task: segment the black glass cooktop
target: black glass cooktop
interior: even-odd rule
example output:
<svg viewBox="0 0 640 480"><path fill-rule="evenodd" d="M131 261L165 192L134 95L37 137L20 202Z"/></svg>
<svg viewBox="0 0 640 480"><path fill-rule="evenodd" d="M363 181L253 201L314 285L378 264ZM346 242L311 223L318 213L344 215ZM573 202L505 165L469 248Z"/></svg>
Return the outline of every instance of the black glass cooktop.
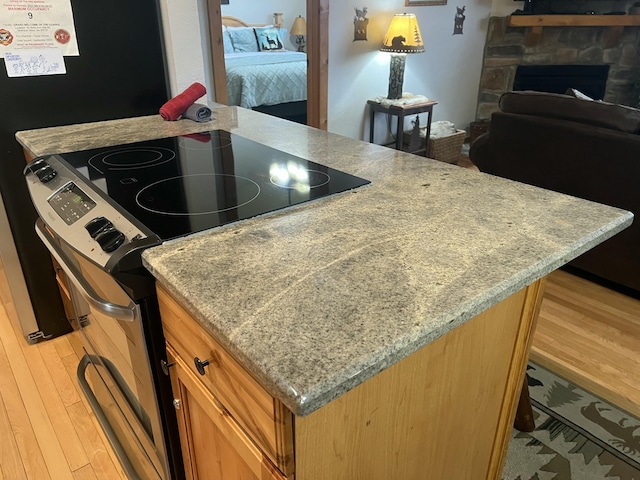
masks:
<svg viewBox="0 0 640 480"><path fill-rule="evenodd" d="M269 212L366 185L369 181L277 150L223 130L64 154L60 155L97 187L163 240L167 240Z"/></svg>

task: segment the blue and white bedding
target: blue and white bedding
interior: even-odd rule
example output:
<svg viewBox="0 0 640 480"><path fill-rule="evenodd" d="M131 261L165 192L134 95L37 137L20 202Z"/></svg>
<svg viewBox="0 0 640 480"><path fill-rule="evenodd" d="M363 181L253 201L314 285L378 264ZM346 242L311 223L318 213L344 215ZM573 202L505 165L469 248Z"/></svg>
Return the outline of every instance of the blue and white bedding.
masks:
<svg viewBox="0 0 640 480"><path fill-rule="evenodd" d="M247 108L265 105L273 105L290 102L303 101L307 99L307 58L305 53L288 51L226 53L225 57L229 105L236 105Z"/></svg>

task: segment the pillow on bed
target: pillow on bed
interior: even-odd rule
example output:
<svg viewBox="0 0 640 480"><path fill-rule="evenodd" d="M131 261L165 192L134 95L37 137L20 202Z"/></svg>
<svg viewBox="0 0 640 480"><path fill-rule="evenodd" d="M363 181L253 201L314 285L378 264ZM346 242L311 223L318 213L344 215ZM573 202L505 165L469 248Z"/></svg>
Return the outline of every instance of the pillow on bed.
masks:
<svg viewBox="0 0 640 480"><path fill-rule="evenodd" d="M252 27L227 27L233 46L234 52L259 52L258 44L256 40L256 36Z"/></svg>
<svg viewBox="0 0 640 480"><path fill-rule="evenodd" d="M278 28L279 32L280 38L283 43L286 41L288 32L287 28Z"/></svg>
<svg viewBox="0 0 640 480"><path fill-rule="evenodd" d="M255 35L260 51L282 51L284 48L278 28L274 27L254 27Z"/></svg>
<svg viewBox="0 0 640 480"><path fill-rule="evenodd" d="M234 49L230 34L226 29L226 27L223 27L223 39L224 53L233 53Z"/></svg>

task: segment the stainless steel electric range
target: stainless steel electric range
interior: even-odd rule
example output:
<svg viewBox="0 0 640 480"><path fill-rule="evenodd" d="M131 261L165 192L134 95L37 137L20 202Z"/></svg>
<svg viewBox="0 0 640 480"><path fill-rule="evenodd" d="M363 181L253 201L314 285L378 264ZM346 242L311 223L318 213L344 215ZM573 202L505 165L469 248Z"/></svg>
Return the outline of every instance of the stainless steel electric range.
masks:
<svg viewBox="0 0 640 480"><path fill-rule="evenodd" d="M84 355L78 367L78 380L130 478L180 478L184 476L170 381L167 376L166 355L153 278L142 266L141 251L162 242L352 189L368 184L367 180L287 154L226 131L217 131L37 158L27 165L24 172L32 199L40 217L36 226L38 234L71 281L71 297L76 315L71 321L82 337Z"/></svg>

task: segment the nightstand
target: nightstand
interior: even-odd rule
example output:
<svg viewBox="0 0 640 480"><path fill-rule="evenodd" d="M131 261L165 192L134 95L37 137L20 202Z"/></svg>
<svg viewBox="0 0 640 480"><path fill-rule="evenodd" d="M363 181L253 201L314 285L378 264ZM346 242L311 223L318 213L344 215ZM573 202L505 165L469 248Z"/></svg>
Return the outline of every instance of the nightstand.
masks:
<svg viewBox="0 0 640 480"><path fill-rule="evenodd" d="M426 130L426 135L424 147L410 153L427 153L432 118L433 108L438 102L424 98L424 101L419 101L408 103L403 103L391 101L383 103L377 99L371 99L367 101L370 112L370 136L369 140L372 144L374 139L375 114L378 112L390 115L397 116L397 128L395 148L399 150L403 150L404 120L406 116L423 113L427 113Z"/></svg>

